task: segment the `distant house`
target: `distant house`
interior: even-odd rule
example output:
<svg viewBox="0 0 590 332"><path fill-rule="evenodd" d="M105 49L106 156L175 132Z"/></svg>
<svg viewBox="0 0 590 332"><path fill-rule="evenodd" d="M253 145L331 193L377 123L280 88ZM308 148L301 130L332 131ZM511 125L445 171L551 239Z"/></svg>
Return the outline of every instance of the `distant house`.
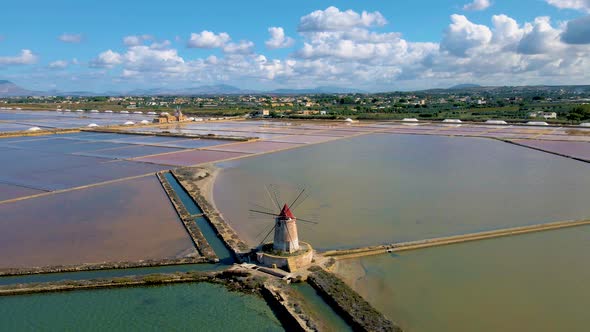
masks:
<svg viewBox="0 0 590 332"><path fill-rule="evenodd" d="M259 110L254 113L253 115L256 117L266 117L270 116L270 110L266 109L262 109L264 110Z"/></svg>
<svg viewBox="0 0 590 332"><path fill-rule="evenodd" d="M550 112L536 111L538 112L533 112L529 113L529 117L534 118L538 118L536 117L547 119L556 119L557 117L557 113L555 112Z"/></svg>
<svg viewBox="0 0 590 332"><path fill-rule="evenodd" d="M170 115L169 113L165 112L160 113L159 117L154 118L153 123L157 123L162 124L166 123L181 122L189 120L184 116L180 110L176 110L175 115Z"/></svg>
<svg viewBox="0 0 590 332"><path fill-rule="evenodd" d="M300 114L308 116L311 115L317 114L321 113L317 110L305 110L300 113Z"/></svg>

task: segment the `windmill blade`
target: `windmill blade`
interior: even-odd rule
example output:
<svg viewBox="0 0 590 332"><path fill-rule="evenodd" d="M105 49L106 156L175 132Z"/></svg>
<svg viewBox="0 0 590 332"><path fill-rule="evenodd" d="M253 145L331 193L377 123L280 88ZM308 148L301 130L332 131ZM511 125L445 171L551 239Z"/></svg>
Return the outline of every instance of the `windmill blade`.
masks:
<svg viewBox="0 0 590 332"><path fill-rule="evenodd" d="M273 212L272 209L268 208L265 206L258 204L257 204L253 202L250 202L248 203L254 206L259 209L265 210L269 213L272 213Z"/></svg>
<svg viewBox="0 0 590 332"><path fill-rule="evenodd" d="M295 199L290 205L289 203L289 208L292 208L297 201L301 196L305 190L305 189L304 187Z"/></svg>
<svg viewBox="0 0 590 332"><path fill-rule="evenodd" d="M268 227L264 227L262 231L258 233L255 237L255 239L259 238L263 233L267 232Z"/></svg>
<svg viewBox="0 0 590 332"><path fill-rule="evenodd" d="M269 187L271 188L273 196L277 205L280 211L281 207L281 203L280 205L281 200L280 197L280 193L276 185L272 184L270 184Z"/></svg>
<svg viewBox="0 0 590 332"><path fill-rule="evenodd" d="M276 227L276 222L271 229L266 235L260 243L260 245L264 244L264 242L266 239Z"/></svg>
<svg viewBox="0 0 590 332"><path fill-rule="evenodd" d="M314 224L319 224L319 222L308 220L304 219L300 219L298 218L295 220Z"/></svg>
<svg viewBox="0 0 590 332"><path fill-rule="evenodd" d="M265 185L265 190L268 195L269 199L273 202L279 211L281 210L280 203L279 205L278 201L273 200L272 195L271 197L270 189L269 191L268 186Z"/></svg>
<svg viewBox="0 0 590 332"><path fill-rule="evenodd" d="M252 212L268 215L275 216L275 217L279 216L279 215L272 213L270 213L262 211L254 210L251 209L248 211Z"/></svg>
<svg viewBox="0 0 590 332"><path fill-rule="evenodd" d="M250 220L255 220L260 221L265 220L263 221L268 221L269 217L269 216L261 214L250 212L248 218Z"/></svg>
<svg viewBox="0 0 590 332"><path fill-rule="evenodd" d="M297 207L299 207L303 202L307 201L306 200L309 196L310 195L306 193L306 194L303 199L298 202L295 206L291 207L290 207L293 212Z"/></svg>

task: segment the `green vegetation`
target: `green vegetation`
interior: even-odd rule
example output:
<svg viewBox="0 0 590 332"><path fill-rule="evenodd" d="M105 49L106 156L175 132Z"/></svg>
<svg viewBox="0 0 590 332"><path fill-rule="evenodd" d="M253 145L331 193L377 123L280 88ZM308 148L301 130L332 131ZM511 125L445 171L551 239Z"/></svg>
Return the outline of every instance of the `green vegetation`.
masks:
<svg viewBox="0 0 590 332"><path fill-rule="evenodd" d="M533 86L529 87L482 87L459 89L363 94L359 93L343 94L267 95L174 96L126 96L64 97L60 96L48 97L17 97L0 99L0 106L36 110L75 109L91 110L138 111L173 112L179 106L186 115L197 117L253 116L258 117L333 120L349 118L372 120L382 120L412 118L427 120L440 120L450 118L472 121L483 121L494 119L522 122L538 119L558 124L575 124L589 119L590 86ZM534 117L530 114L539 112L556 113L557 119L547 119L542 115Z"/></svg>
<svg viewBox="0 0 590 332"><path fill-rule="evenodd" d="M577 106L573 108L572 109L567 116L568 119L574 121L578 122L581 121L590 120L590 105L580 105L582 106Z"/></svg>

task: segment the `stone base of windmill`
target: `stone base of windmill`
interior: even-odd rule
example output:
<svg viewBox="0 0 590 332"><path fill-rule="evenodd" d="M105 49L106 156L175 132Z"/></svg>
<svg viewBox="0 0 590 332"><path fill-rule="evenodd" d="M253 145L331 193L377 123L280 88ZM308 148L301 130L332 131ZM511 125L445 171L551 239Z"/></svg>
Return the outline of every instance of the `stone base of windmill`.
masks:
<svg viewBox="0 0 590 332"><path fill-rule="evenodd" d="M295 271L302 267L309 265L312 261L314 252L312 246L305 242L299 241L300 250L296 252L288 254L282 254L278 255L272 251L272 243L263 245L262 250L256 253L257 259L260 264L267 267L274 267L286 270L286 271L291 272Z"/></svg>

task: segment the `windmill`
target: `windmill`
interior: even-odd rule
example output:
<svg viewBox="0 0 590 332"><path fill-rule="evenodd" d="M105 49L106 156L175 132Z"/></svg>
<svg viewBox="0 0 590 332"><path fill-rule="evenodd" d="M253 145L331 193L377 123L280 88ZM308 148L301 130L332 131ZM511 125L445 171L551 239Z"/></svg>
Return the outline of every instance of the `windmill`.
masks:
<svg viewBox="0 0 590 332"><path fill-rule="evenodd" d="M269 236L274 230L274 237L272 245L272 252L279 254L293 254L301 250L298 236L297 221L314 224L318 224L318 222L294 217L294 210L303 203L309 196L304 187L298 194L291 204L284 203L281 207L278 191L273 187L265 186L266 193L275 206L276 212L263 206L257 205L257 206L267 211L250 209L249 211L255 213L274 217L274 223L272 227L261 241L260 245L264 250L264 243Z"/></svg>

